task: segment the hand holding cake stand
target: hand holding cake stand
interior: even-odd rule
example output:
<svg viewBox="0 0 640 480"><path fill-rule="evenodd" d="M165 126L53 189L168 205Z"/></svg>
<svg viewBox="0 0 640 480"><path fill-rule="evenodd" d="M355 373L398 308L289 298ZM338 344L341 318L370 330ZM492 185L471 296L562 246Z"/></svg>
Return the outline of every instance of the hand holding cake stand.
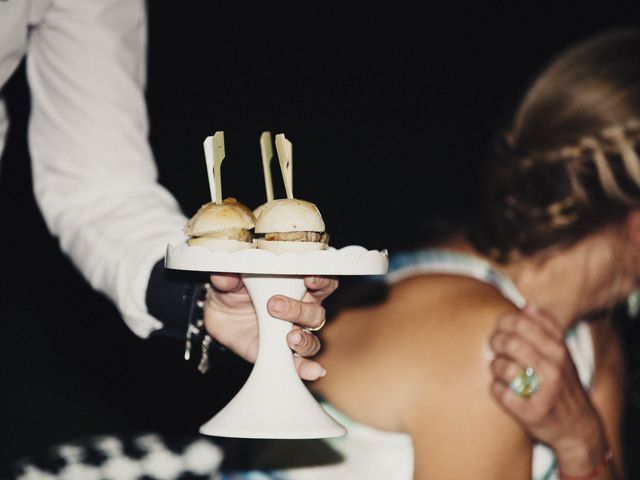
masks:
<svg viewBox="0 0 640 480"><path fill-rule="evenodd" d="M299 254L292 253L276 254L261 249L247 249L230 253L222 251L213 252L201 247L190 247L185 244L169 245L164 262L167 268L185 270L240 273L256 310L259 326L259 350L255 364L246 382L232 400L217 415L200 427L200 433L216 436L251 438L287 438L292 439L337 437L346 434L346 429L325 411L308 390L295 369L293 355L286 342L286 336L292 327L292 323L272 317L267 310L267 301L276 293L300 300L306 291L304 276L311 275L335 276L344 275L376 275L386 273L388 263L386 251L368 250L359 246L350 246L339 249L330 249Z"/></svg>

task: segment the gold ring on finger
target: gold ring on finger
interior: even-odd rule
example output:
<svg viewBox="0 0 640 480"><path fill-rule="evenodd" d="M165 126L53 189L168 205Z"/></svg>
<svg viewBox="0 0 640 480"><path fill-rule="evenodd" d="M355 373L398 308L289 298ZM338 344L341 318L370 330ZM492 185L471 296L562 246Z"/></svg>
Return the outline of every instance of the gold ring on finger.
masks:
<svg viewBox="0 0 640 480"><path fill-rule="evenodd" d="M521 369L513 379L509 385L509 388L518 395L524 398L528 398L538 391L541 385L541 381L534 371L533 367L526 367Z"/></svg>
<svg viewBox="0 0 640 480"><path fill-rule="evenodd" d="M319 326L315 327L309 327L304 329L308 331L311 332L316 332L322 329L326 323L326 317Z"/></svg>

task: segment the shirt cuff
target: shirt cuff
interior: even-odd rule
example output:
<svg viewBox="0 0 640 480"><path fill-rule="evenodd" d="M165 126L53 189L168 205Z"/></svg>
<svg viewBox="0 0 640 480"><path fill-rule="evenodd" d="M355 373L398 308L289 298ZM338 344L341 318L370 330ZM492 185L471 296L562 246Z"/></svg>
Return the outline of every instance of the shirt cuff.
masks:
<svg viewBox="0 0 640 480"><path fill-rule="evenodd" d="M199 272L182 271L165 269L163 258L155 264L151 272L146 293L146 305L149 313L164 325L161 329L154 331L152 335L161 335L184 339L188 326L192 319L195 304L201 294L203 286L208 280L208 274Z"/></svg>

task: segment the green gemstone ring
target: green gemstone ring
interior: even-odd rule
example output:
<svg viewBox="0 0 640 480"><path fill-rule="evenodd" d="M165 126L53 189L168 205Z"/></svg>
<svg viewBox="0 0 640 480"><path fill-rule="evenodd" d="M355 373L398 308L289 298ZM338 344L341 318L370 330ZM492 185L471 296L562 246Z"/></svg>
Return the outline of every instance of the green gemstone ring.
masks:
<svg viewBox="0 0 640 480"><path fill-rule="evenodd" d="M513 392L522 397L528 398L538 390L541 384L540 380L536 375L532 367L528 367L521 369L509 385L509 387Z"/></svg>

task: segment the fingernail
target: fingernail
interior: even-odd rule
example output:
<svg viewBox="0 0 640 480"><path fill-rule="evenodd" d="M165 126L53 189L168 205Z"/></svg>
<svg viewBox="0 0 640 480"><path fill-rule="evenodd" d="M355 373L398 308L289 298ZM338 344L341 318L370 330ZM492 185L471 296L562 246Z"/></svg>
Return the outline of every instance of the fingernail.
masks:
<svg viewBox="0 0 640 480"><path fill-rule="evenodd" d="M525 310L528 310L530 313L535 314L539 314L540 312L540 311L536 305L531 303L530 303L525 306Z"/></svg>
<svg viewBox="0 0 640 480"><path fill-rule="evenodd" d="M321 378L325 376L327 372L326 373L326 369L322 368L320 373L319 376Z"/></svg>
<svg viewBox="0 0 640 480"><path fill-rule="evenodd" d="M270 301L270 309L278 313L282 313L286 312L287 306L287 305L286 301L280 298L275 298Z"/></svg>
<svg viewBox="0 0 640 480"><path fill-rule="evenodd" d="M314 276L310 278L310 282L313 284L317 284L321 282L321 277Z"/></svg>
<svg viewBox="0 0 640 480"><path fill-rule="evenodd" d="M290 341L295 345L297 345L301 343L302 341L302 337L301 333L300 333L296 331L296 332L291 333L289 337Z"/></svg>

